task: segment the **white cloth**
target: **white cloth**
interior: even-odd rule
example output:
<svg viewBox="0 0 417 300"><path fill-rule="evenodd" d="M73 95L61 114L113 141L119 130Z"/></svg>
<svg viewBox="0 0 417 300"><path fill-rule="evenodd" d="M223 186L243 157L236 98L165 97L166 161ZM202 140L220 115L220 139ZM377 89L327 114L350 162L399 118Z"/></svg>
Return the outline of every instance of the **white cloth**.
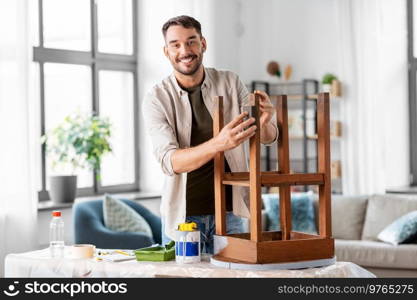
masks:
<svg viewBox="0 0 417 300"><path fill-rule="evenodd" d="M31 55L32 46L29 31L30 25L29 10L30 2L23 0L1 0L0 5L0 137L1 142L0 153L0 278L3 272L3 265L4 257L7 253L25 251L35 248L37 206L36 189L34 183L31 179L38 178L40 174L33 168L35 159L40 150L39 139L39 133L37 124L34 116L38 116L39 104L28 96L38 94L31 87L39 84L37 80L29 80L30 76L32 60ZM33 3L37 1L29 1Z"/></svg>
<svg viewBox="0 0 417 300"><path fill-rule="evenodd" d="M294 270L255 271L226 269L209 264L209 256L202 256L202 262L193 264L178 264L174 261L162 262L139 262L135 260L120 262L115 262L97 261L93 259L86 259L78 260L66 258L61 260L50 258L48 249L19 254L9 254L6 259L6 277L114 277L173 277L218 278L271 277L278 278L321 277L325 278L336 277L376 277L372 274L359 266L349 262L340 262L326 267Z"/></svg>

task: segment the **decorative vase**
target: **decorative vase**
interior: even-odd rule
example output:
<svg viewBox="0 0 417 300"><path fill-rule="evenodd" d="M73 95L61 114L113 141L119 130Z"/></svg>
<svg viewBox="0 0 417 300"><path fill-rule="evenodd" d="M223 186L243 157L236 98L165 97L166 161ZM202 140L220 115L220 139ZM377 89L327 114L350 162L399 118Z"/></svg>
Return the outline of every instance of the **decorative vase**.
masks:
<svg viewBox="0 0 417 300"><path fill-rule="evenodd" d="M326 92L330 93L331 91L331 84L322 84L322 92Z"/></svg>
<svg viewBox="0 0 417 300"><path fill-rule="evenodd" d="M341 82L338 80L336 79L332 81L331 88L331 95L335 97L340 97L341 95Z"/></svg>
<svg viewBox="0 0 417 300"><path fill-rule="evenodd" d="M60 176L50 176L50 191L49 189L50 199L55 203L71 203L75 200L77 185L77 175L62 175Z"/></svg>

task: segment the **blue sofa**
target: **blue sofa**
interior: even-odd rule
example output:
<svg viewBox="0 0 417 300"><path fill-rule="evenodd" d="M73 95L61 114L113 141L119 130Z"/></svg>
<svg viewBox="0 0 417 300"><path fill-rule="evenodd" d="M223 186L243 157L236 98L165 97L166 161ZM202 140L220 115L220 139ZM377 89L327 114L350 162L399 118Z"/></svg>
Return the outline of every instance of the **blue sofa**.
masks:
<svg viewBox="0 0 417 300"><path fill-rule="evenodd" d="M149 246L155 243L161 243L161 222L160 217L154 214L146 208L138 203L131 200L120 199L141 215L149 224L152 230L153 235L153 239L143 233L125 232L117 232L111 230L104 226L103 209L103 200L95 200L76 203L73 208L73 218L75 241L76 244L94 244L97 248L110 249L136 249Z"/></svg>

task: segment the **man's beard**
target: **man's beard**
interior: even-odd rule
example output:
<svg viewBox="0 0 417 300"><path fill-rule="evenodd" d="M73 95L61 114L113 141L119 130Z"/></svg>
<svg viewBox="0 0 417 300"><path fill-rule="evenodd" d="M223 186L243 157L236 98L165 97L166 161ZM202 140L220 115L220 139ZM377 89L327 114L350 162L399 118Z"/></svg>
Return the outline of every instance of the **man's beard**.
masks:
<svg viewBox="0 0 417 300"><path fill-rule="evenodd" d="M177 64L173 64L174 69L178 72L184 75L190 76L188 75L194 75L198 70L202 63L203 57L202 53L201 55L197 56L196 61L195 67L190 70L186 71L182 70Z"/></svg>

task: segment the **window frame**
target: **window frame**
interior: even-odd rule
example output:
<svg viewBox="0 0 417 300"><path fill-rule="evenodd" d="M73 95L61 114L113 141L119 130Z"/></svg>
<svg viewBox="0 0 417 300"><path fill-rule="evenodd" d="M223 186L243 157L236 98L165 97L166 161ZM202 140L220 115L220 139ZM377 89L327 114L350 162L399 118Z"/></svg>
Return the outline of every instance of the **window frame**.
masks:
<svg viewBox="0 0 417 300"><path fill-rule="evenodd" d="M77 65L85 65L91 67L92 87L92 112L99 115L100 111L99 86L99 71L127 71L132 73L133 77L133 104L134 114L133 118L134 144L134 158L135 178L134 183L130 183L108 186L102 186L95 171L93 173L93 187L77 188L77 196L91 196L106 193L136 192L140 191L139 182L139 115L138 90L138 74L137 70L138 52L138 27L137 13L138 11L137 0L132 0L132 48L133 52L132 55L104 53L98 51L98 25L97 6L94 0L90 0L91 51L82 51L48 48L44 47L43 0L38 0L38 24L39 45L33 47L33 61L39 63L40 93L40 109L41 135L45 135L45 98L44 63L57 63ZM46 147L42 144L41 153L41 190L37 192L39 201L44 201L49 200L49 194L46 188Z"/></svg>
<svg viewBox="0 0 417 300"><path fill-rule="evenodd" d="M409 122L410 130L409 128L410 148L410 186L417 186L417 95L416 91L417 85L416 81L417 77L416 75L417 69L417 59L414 55L414 46L413 9L413 0L407 0L407 23L408 55L408 78L409 82L408 86L409 90Z"/></svg>

